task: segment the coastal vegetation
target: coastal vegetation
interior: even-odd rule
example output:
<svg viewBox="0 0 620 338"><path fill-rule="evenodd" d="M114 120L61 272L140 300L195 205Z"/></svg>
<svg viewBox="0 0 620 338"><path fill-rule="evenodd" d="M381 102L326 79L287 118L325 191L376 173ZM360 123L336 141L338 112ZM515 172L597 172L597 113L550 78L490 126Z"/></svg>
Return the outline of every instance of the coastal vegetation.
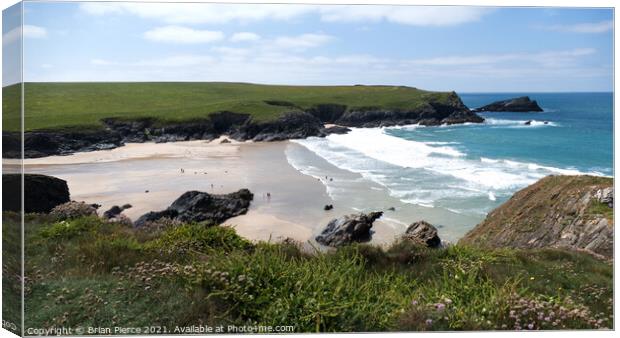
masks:
<svg viewBox="0 0 620 338"><path fill-rule="evenodd" d="M144 326L165 328L169 332L191 325L293 325L295 332L327 332L415 330L499 330L612 328L612 264L585 253L555 249L483 249L474 246L454 245L433 250L410 241L401 240L386 248L363 244L348 245L327 251L308 249L293 241L252 243L238 236L233 228L200 224L160 223L158 227L137 228L91 216L62 220L46 214L27 214L25 218L26 253L25 327L85 327ZM19 214L5 211L3 245L11 247L10 229L19 229Z"/></svg>
<svg viewBox="0 0 620 338"><path fill-rule="evenodd" d="M452 94L447 92L432 92L403 86L293 86L214 82L182 82L100 83L24 83L25 123L26 131L83 128L102 128L101 119L108 118L134 119L143 118L154 118L163 124L205 118L215 112L226 111L251 115L255 123L278 119L284 112L303 111L320 104L337 104L354 108L377 108L389 110L415 110L430 101L448 104ZM19 105L10 105L8 99L19 96L20 85L13 85L3 88L4 96L3 109L19 109ZM4 131L18 131L20 127L19 114L4 113L3 118Z"/></svg>

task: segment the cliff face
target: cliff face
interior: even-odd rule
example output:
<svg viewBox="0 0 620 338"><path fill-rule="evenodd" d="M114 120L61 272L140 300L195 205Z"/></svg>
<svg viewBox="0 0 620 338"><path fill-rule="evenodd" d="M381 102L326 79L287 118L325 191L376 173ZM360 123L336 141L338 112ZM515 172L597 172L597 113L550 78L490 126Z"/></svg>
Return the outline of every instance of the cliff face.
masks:
<svg viewBox="0 0 620 338"><path fill-rule="evenodd" d="M302 111L299 107L291 107L291 111L269 121L254 121L251 115L224 111L210 114L206 117L182 122L162 122L152 118L130 119L107 118L102 120L103 129L91 130L62 130L34 131L24 133L24 157L29 158L68 154L73 152L109 149L121 146L127 142L165 142L195 140L210 140L226 134L237 140L272 141L303 138L314 136L322 137L333 132L341 132L341 129L325 129L323 123L332 123L349 127L372 127L402 125L419 123L426 125L452 124L470 122L484 122L482 118L470 111L462 102L456 93L450 93L446 96L430 96L418 108L405 110L376 108L353 108L338 104L319 104ZM20 154L19 132L4 132L3 137L3 158L18 158Z"/></svg>
<svg viewBox="0 0 620 338"><path fill-rule="evenodd" d="M608 257L613 257L613 179L588 176L549 176L514 194L512 198L489 214L485 220L468 233L458 243L495 248L503 247L518 248L533 248L556 247L585 250Z"/></svg>

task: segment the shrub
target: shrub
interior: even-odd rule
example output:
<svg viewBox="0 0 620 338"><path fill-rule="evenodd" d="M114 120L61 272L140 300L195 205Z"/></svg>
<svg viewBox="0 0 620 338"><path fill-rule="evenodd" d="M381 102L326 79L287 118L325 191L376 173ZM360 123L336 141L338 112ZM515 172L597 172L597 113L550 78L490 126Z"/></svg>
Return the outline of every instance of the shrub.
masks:
<svg viewBox="0 0 620 338"><path fill-rule="evenodd" d="M96 216L97 214L96 208L89 204L82 202L70 201L55 207L51 210L50 215L58 220L64 220L73 219L81 217L92 216Z"/></svg>
<svg viewBox="0 0 620 338"><path fill-rule="evenodd" d="M43 238L58 239L69 239L88 233L94 233L104 227L105 223L97 217L91 216L87 217L83 217L69 220L64 220L54 223L51 225L43 228L40 233Z"/></svg>
<svg viewBox="0 0 620 338"><path fill-rule="evenodd" d="M213 226L209 227L201 224L186 224L178 227L171 228L163 232L160 237L148 243L148 247L164 251L170 253L175 253L183 255L192 252L205 253L214 249L222 250L228 252L237 249L245 250L251 248L252 244L238 235L233 228L227 227Z"/></svg>

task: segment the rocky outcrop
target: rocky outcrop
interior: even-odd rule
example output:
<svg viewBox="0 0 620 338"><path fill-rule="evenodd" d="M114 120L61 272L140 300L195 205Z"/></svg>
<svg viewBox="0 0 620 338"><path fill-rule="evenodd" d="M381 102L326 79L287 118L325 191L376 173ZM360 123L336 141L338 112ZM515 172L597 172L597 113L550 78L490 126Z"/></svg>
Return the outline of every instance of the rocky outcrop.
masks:
<svg viewBox="0 0 620 338"><path fill-rule="evenodd" d="M422 243L428 247L435 248L439 247L441 244L441 240L438 235L437 229L432 225L425 221L419 221L413 223L409 225L404 235L402 236L404 239L411 240Z"/></svg>
<svg viewBox="0 0 620 338"><path fill-rule="evenodd" d="M194 191L189 191L183 194L166 209L162 211L147 213L134 222L134 226L139 227L144 227L147 223L156 221L162 218L167 218L185 223L210 221L218 224L229 218L241 215L247 213L250 203L253 199L253 194L247 189L242 189L233 193L222 195L209 194L204 192Z"/></svg>
<svg viewBox="0 0 620 338"><path fill-rule="evenodd" d="M345 133L349 131L348 127L372 127L414 124L418 123L428 125L450 124L471 122L476 123L485 121L466 107L456 93L451 93L446 97L429 95L419 107L410 110L388 109L372 107L351 107L335 103L320 104L304 109L285 101L269 101L268 104L289 107L291 111L284 113L278 118L267 121L254 120L251 115L226 111L212 113L205 117L186 121L160 121L150 118L143 118L130 120L122 118L107 118L102 120L103 128L95 128L42 131L29 131L24 134L24 157L29 158L69 154L75 152L110 149L121 146L128 142L166 142L196 140L211 140L225 134L236 140L271 141L304 138L313 136L322 137L332 133ZM21 133L4 132L3 137L3 158L19 158L21 154ZM324 123L337 125L325 129Z"/></svg>
<svg viewBox="0 0 620 338"><path fill-rule="evenodd" d="M503 247L518 248L534 248L557 247L588 251L608 257L613 256L613 208L613 178L585 176L549 176L514 194L512 198L489 214L485 220L468 233L458 243L497 248Z"/></svg>
<svg viewBox="0 0 620 338"><path fill-rule="evenodd" d="M327 246L336 247L356 242L365 242L370 240L372 236L371 229L374 221L382 216L383 212L372 212L368 214L363 213L348 215L330 221L320 235L316 236L315 240L319 243Z"/></svg>
<svg viewBox="0 0 620 338"><path fill-rule="evenodd" d="M542 112L543 110L537 103L535 100L531 100L528 96L524 96L495 102L473 110L473 112Z"/></svg>
<svg viewBox="0 0 620 338"><path fill-rule="evenodd" d="M27 213L49 213L53 208L70 200L69 191L66 181L55 177L37 174L24 174L23 178L24 182L23 190L24 192L24 211ZM21 212L22 174L2 174L2 181L3 211L10 211Z"/></svg>

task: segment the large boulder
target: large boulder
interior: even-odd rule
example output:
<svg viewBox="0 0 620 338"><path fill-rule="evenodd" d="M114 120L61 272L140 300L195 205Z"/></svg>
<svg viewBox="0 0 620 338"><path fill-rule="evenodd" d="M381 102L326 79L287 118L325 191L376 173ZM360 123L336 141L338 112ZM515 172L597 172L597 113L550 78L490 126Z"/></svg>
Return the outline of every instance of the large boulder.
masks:
<svg viewBox="0 0 620 338"><path fill-rule="evenodd" d="M403 238L416 241L422 243L428 247L435 248L441 246L441 240L438 235L437 229L432 225L425 221L420 221L410 224L403 236Z"/></svg>
<svg viewBox="0 0 620 338"><path fill-rule="evenodd" d="M156 221L162 218L167 218L183 222L196 222L211 221L218 224L229 218L241 215L247 213L250 203L253 199L253 194L247 189L242 189L233 193L222 195L209 194L204 192L194 191L189 191L183 194L166 209L162 211L146 213L134 222L134 226L139 227L145 226L147 223Z"/></svg>
<svg viewBox="0 0 620 338"><path fill-rule="evenodd" d="M24 174L23 178L24 180L24 211L27 213L49 213L53 208L70 200L69 191L66 181L55 177L37 174ZM13 211L17 212L21 211L21 196L22 188L21 184L22 174L3 174L2 186L3 206L3 211Z"/></svg>
<svg viewBox="0 0 620 338"><path fill-rule="evenodd" d="M382 216L383 212L372 212L367 214L362 213L342 216L344 217L331 220L323 231L314 239L319 243L327 246L336 247L352 243L353 242L365 242L370 240L372 236L371 230L374 221Z"/></svg>
<svg viewBox="0 0 620 338"><path fill-rule="evenodd" d="M475 112L542 112L543 110L537 103L535 100L531 100L527 95L522 97L514 98L498 101L492 103L473 110Z"/></svg>
<svg viewBox="0 0 620 338"><path fill-rule="evenodd" d="M458 243L463 244L495 248L505 247L516 248L539 248L554 247L588 251L602 256L613 257L613 240L614 228L613 209L610 205L613 201L613 178L584 176L548 176L516 193L505 203L489 213L485 220L465 235Z"/></svg>

